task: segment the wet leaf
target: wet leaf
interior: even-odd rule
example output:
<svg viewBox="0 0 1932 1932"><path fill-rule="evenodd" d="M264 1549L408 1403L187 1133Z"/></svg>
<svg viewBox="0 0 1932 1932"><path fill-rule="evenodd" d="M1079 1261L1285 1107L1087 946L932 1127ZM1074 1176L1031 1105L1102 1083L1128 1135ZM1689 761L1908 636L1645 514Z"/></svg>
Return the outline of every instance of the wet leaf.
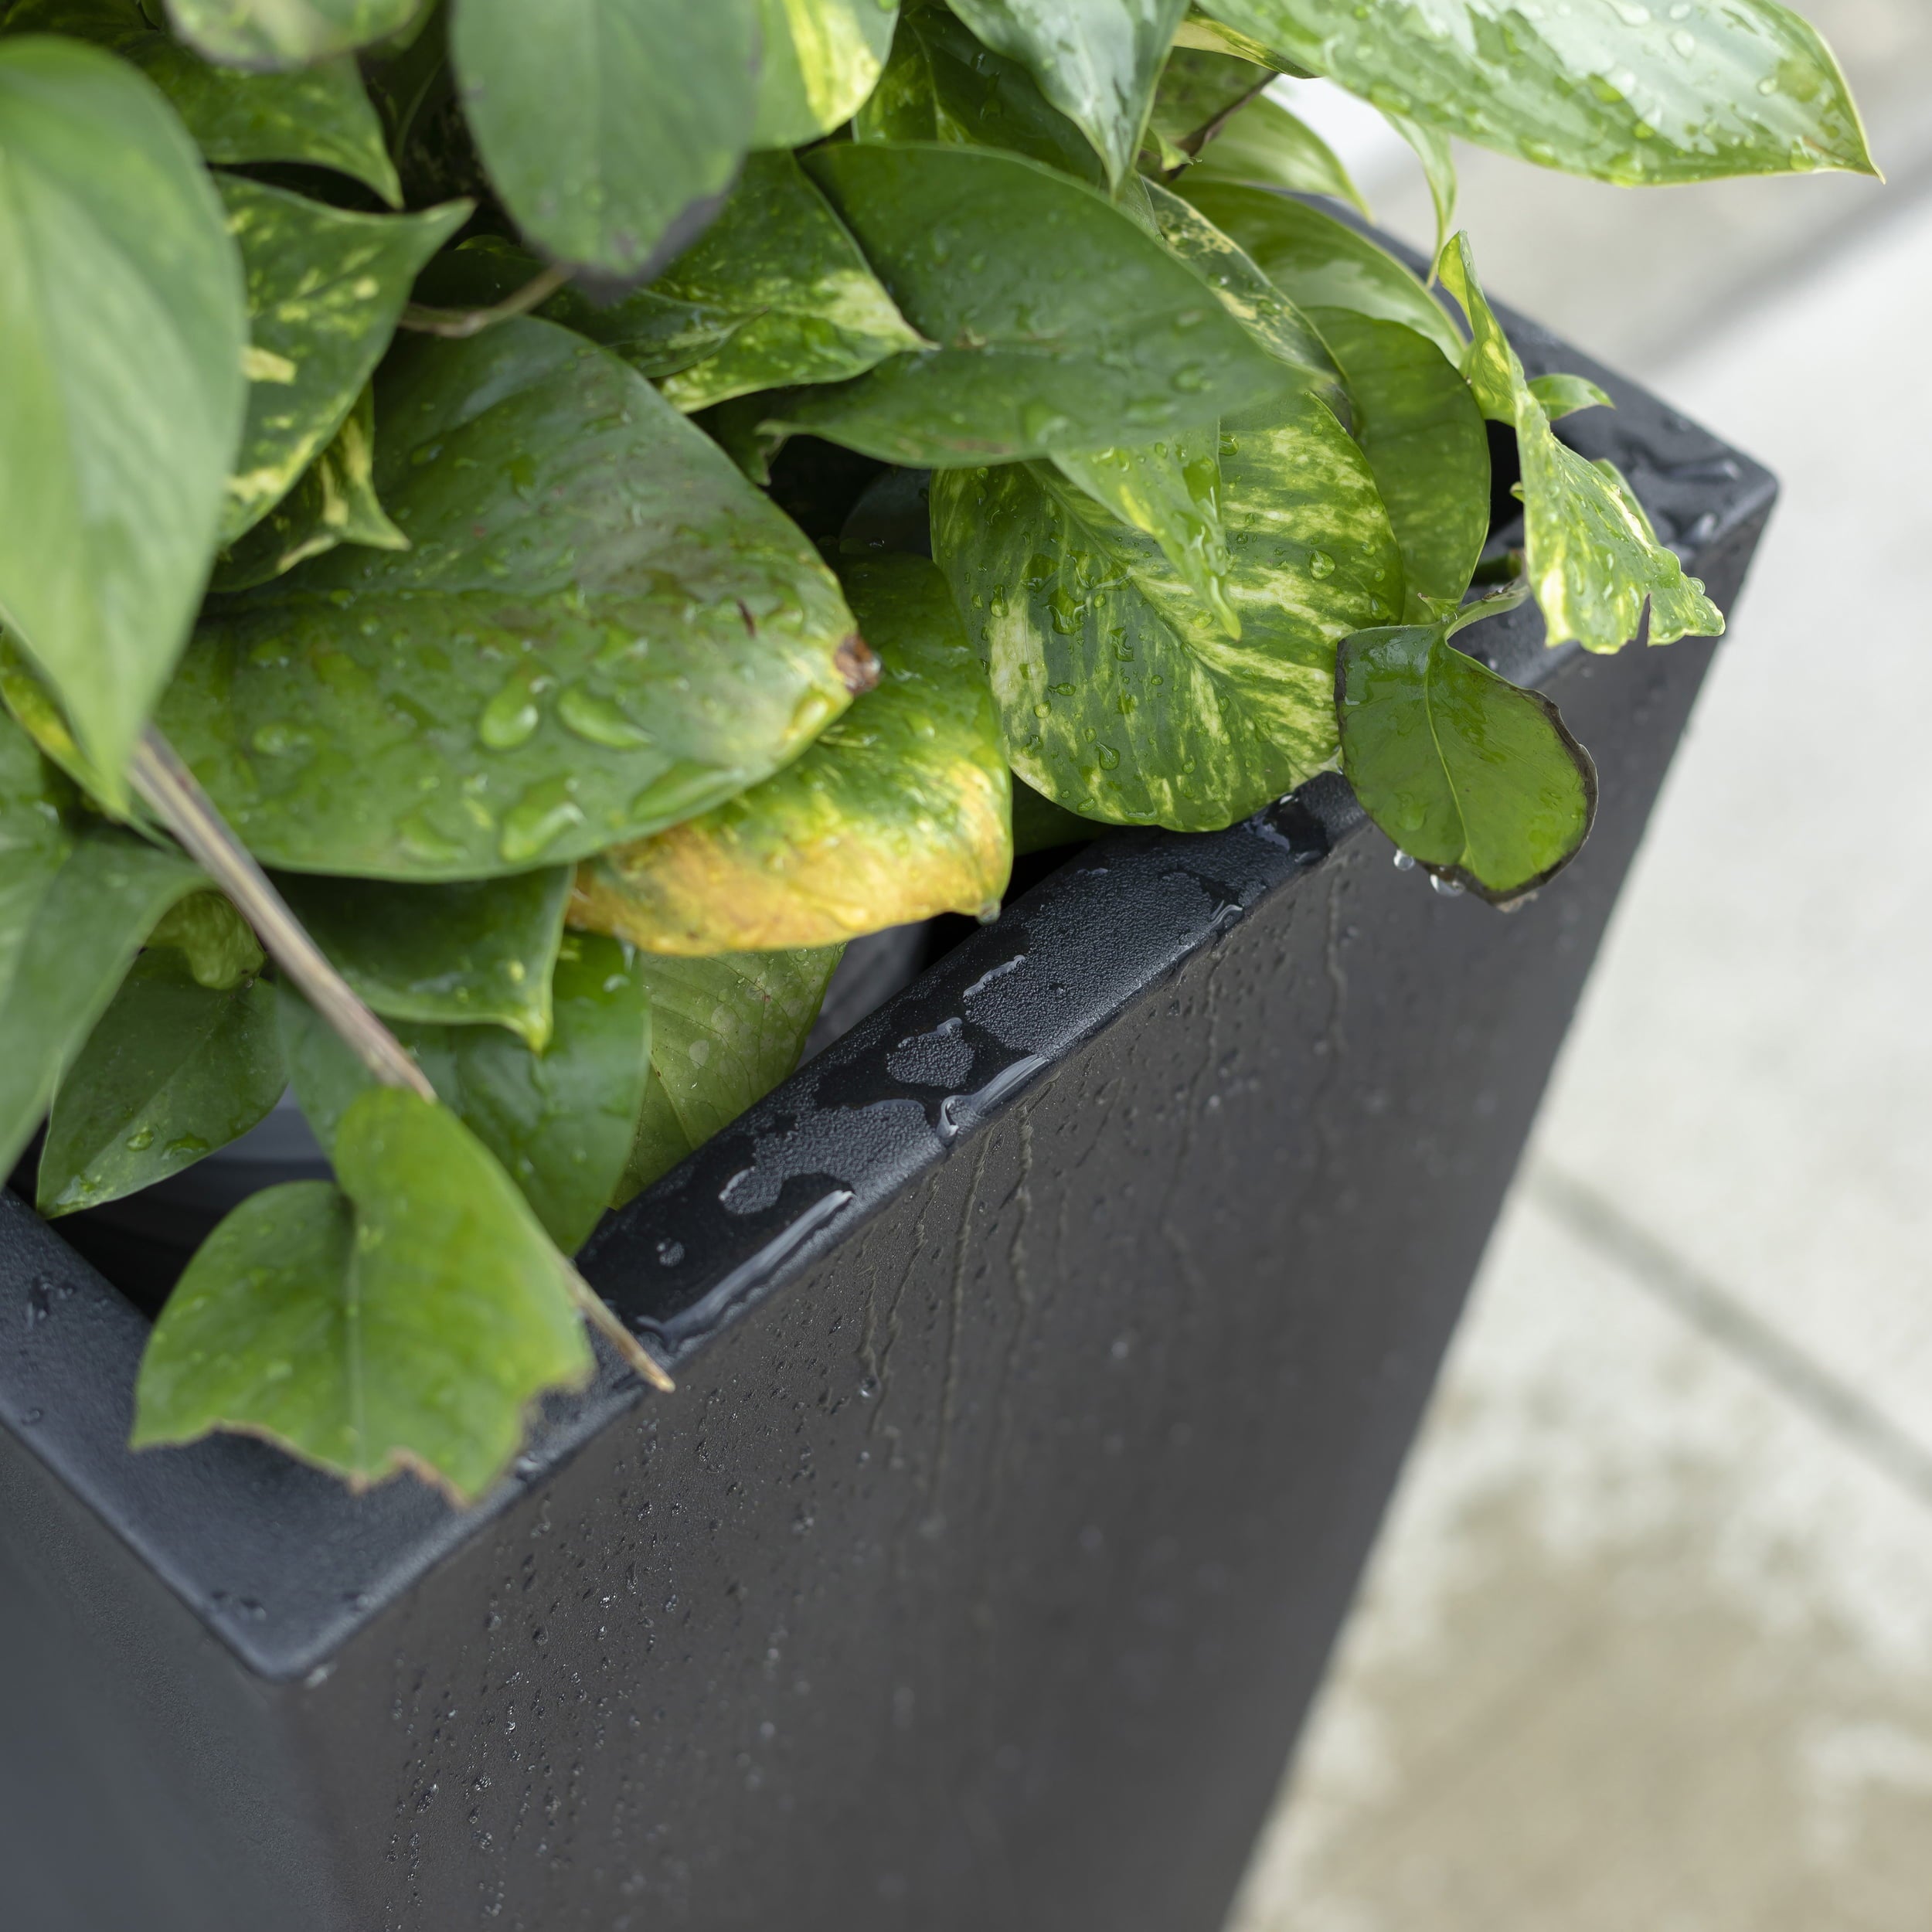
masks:
<svg viewBox="0 0 1932 1932"><path fill-rule="evenodd" d="M1199 162L1184 178L1191 184L1215 181L1236 182L1332 196L1354 206L1367 217L1371 211L1341 160L1313 129L1281 104L1264 97L1255 99L1233 114L1202 150Z"/></svg>
<svg viewBox="0 0 1932 1932"><path fill-rule="evenodd" d="M1349 381L1355 428L1402 549L1406 581L1413 599L1432 600L1452 611L1462 599L1489 532L1491 463L1483 418L1465 382L1434 342L1397 323L1335 309L1320 309L1311 317L1342 364ZM1419 607L1410 614L1426 617L1435 613Z"/></svg>
<svg viewBox="0 0 1932 1932"><path fill-rule="evenodd" d="M1304 393L1252 420L1223 426L1223 515L1234 559L1228 595L1243 625L1238 644L1225 637L1150 538L1120 522L1042 464L938 474L933 483L934 548L990 671L1009 757L1016 772L1043 794L1086 818L1213 830L1245 816L1335 762L1336 743L1332 695L1335 645L1343 634L1399 615L1403 596L1400 553L1365 458L1325 405Z"/></svg>
<svg viewBox="0 0 1932 1932"><path fill-rule="evenodd" d="M302 474L288 494L219 557L210 587L216 593L232 593L257 587L286 573L301 562L346 543L389 550L406 549L409 542L389 518L376 492L373 476L375 425L373 389L365 387L329 444Z"/></svg>
<svg viewBox="0 0 1932 1932"><path fill-rule="evenodd" d="M27 918L11 937L0 927L0 1173L10 1170L47 1110L61 1077L107 1008L148 934L172 903L207 885L205 876L187 860L119 831L97 827L80 832L50 878L46 877L46 848L30 860L29 884L13 899L13 918ZM36 902L31 880L44 878Z"/></svg>
<svg viewBox="0 0 1932 1932"><path fill-rule="evenodd" d="M471 1501L502 1474L522 1441L528 1406L547 1390L583 1384L595 1366L554 1249L502 1169L452 1114L410 1094L386 1087L362 1094L345 1112L334 1151L341 1189L310 1182L271 1189L246 1201L217 1228L192 1260L156 1324L137 1383L134 1447L187 1442L222 1429L257 1434L362 1488L406 1468Z"/></svg>
<svg viewBox="0 0 1932 1932"><path fill-rule="evenodd" d="M1529 9L1515 0L1435 0L1425 32L1412 0L1209 0L1204 9L1218 20L1373 102L1469 141L1536 163L1631 185L1835 168L1872 172L1855 108L1836 63L1815 31L1777 0L1679 0L1671 6L1611 3Z"/></svg>
<svg viewBox="0 0 1932 1932"><path fill-rule="evenodd" d="M955 464L1157 440L1264 400L1281 385L1278 365L1203 291L1199 277L1094 190L1019 157L982 149L849 143L815 150L807 164L859 241L903 314L937 348L894 358L852 383L810 390L791 400L783 423L889 461L916 465Z"/></svg>
<svg viewBox="0 0 1932 1932"><path fill-rule="evenodd" d="M388 345L417 271L468 217L467 202L408 216L369 216L345 211L237 176L223 175L219 183L247 275L251 342L246 363L250 379L247 419L230 488L223 541L231 544L277 504L342 429Z"/></svg>
<svg viewBox="0 0 1932 1932"><path fill-rule="evenodd" d="M1599 406L1615 407L1614 401L1600 386L1585 377L1570 373L1552 373L1532 379L1529 387L1552 422L1585 409Z"/></svg>
<svg viewBox="0 0 1932 1932"><path fill-rule="evenodd" d="M713 444L614 356L550 324L525 318L459 343L417 338L392 352L378 385L377 485L411 550L337 549L210 611L163 707L168 733L241 836L265 862L292 870L425 879L488 877L568 861L692 817L789 761L844 707L863 672L843 597L808 542Z"/></svg>
<svg viewBox="0 0 1932 1932"><path fill-rule="evenodd" d="M441 885L283 874L277 881L292 910L357 994L376 1012L391 1019L508 1028L539 1051L551 1037L551 987L571 882L569 868L556 867L495 879Z"/></svg>
<svg viewBox="0 0 1932 1932"><path fill-rule="evenodd" d="M789 152L753 155L717 222L648 289L601 310L573 293L547 306L543 313L614 349L646 374L662 377L662 393L686 413L747 393L787 385L839 381L863 373L893 355L925 345L887 296L855 243ZM682 352L702 345L695 361Z"/></svg>
<svg viewBox="0 0 1932 1932"><path fill-rule="evenodd" d="M206 158L215 163L299 162L331 168L364 183L393 206L400 205L401 192L379 122L352 59L326 60L292 73L250 73L214 66L150 21L137 0L20 0L7 15L8 32L63 33L107 47L141 70L173 106Z"/></svg>
<svg viewBox="0 0 1932 1932"><path fill-rule="evenodd" d="M277 1102L286 1079L275 1029L273 989L264 981L244 981L229 991L213 991L196 981L181 952L168 947L142 954L60 1083L39 1164L36 1206L51 1218L126 1196L179 1172L254 1127Z"/></svg>
<svg viewBox="0 0 1932 1932"><path fill-rule="evenodd" d="M1593 463L1556 439L1548 416L1481 289L1466 236L1458 236L1441 257L1440 273L1469 318L1473 333L1464 370L1484 412L1514 425L1521 460L1526 577L1543 612L1551 646L1574 639L1591 651L1613 653L1637 637L1649 605L1648 641L1661 645L1687 635L1719 635L1725 621L1696 579L1685 576L1678 558L1659 543L1646 515L1615 467L1605 461Z"/></svg>
<svg viewBox="0 0 1932 1932"><path fill-rule="evenodd" d="M790 148L833 130L850 118L872 90L890 51L899 0L760 0L761 59L753 145L763 148Z"/></svg>
<svg viewBox="0 0 1932 1932"><path fill-rule="evenodd" d="M652 952L696 955L824 946L949 911L977 915L1001 900L1011 870L1008 779L986 678L965 638L944 577L923 557L883 556L843 562L841 577L862 631L882 663L881 680L791 766L710 812L647 841L604 852L581 867L570 915L573 925L614 933Z"/></svg>
<svg viewBox="0 0 1932 1932"><path fill-rule="evenodd" d="M1181 19L1187 10L1187 0L952 0L953 9L986 46L1026 66L1046 98L1085 132L1116 184L1131 171L1159 75Z"/></svg>
<svg viewBox="0 0 1932 1932"><path fill-rule="evenodd" d="M1365 810L1398 845L1440 876L1466 885L1493 902L1508 903L1545 883L1580 849L1594 817L1597 791L1594 767L1546 697L1515 686L1453 647L1444 624L1363 631L1344 644L1337 683L1345 771Z"/></svg>
<svg viewBox="0 0 1932 1932"><path fill-rule="evenodd" d="M246 399L241 360L246 339L240 271L220 207L192 144L152 86L107 53L70 40L30 35L0 43L0 367L5 371L6 407L0 417L0 600L9 629L51 685L112 804L126 798L121 775L129 751L184 642L206 577Z"/></svg>
<svg viewBox="0 0 1932 1932"><path fill-rule="evenodd" d="M300 69L400 33L410 26L430 0L167 0L168 13L182 37L210 60L225 66L244 70Z"/></svg>
<svg viewBox="0 0 1932 1932"><path fill-rule="evenodd" d="M396 1035L428 1077L438 1096L500 1163L560 1248L573 1253L597 1224L624 1170L644 1097L651 1031L650 1004L630 949L600 935L572 934L563 940L546 1009L554 1004L556 1031L541 1051L495 1028L400 1024ZM325 1147L332 1146L346 1107L372 1083L358 1060L298 996L284 990L280 1022L292 1079L304 1113Z"/></svg>
<svg viewBox="0 0 1932 1932"><path fill-rule="evenodd" d="M536 32L526 0L464 0L452 15L451 46L465 114L489 175L524 235L555 260L617 285L638 283L698 233L731 182L752 136L757 104L757 0L550 0Z"/></svg>
<svg viewBox="0 0 1932 1932"><path fill-rule="evenodd" d="M1175 32L1175 45L1179 48L1205 50L1242 60L1270 72L1305 79L1312 77L1310 70L1288 60L1286 56L1253 37L1240 33L1207 15L1196 4Z"/></svg>
<svg viewBox="0 0 1932 1932"><path fill-rule="evenodd" d="M148 947L178 948L193 980L203 988L226 993L261 972L265 957L252 929L220 892L200 891L174 905L158 922L147 942Z"/></svg>
<svg viewBox="0 0 1932 1932"><path fill-rule="evenodd" d="M651 1002L651 1066L646 1094L624 1175L613 1195L612 1206L621 1206L783 1081L795 1068L843 949L836 947L683 959L639 954L638 964Z"/></svg>
<svg viewBox="0 0 1932 1932"><path fill-rule="evenodd" d="M1179 184L1188 200L1239 245L1274 284L1303 309L1345 309L1403 325L1432 340L1445 355L1460 364L1464 346L1447 312L1408 267L1356 231L1304 202L1254 186L1189 175Z"/></svg>

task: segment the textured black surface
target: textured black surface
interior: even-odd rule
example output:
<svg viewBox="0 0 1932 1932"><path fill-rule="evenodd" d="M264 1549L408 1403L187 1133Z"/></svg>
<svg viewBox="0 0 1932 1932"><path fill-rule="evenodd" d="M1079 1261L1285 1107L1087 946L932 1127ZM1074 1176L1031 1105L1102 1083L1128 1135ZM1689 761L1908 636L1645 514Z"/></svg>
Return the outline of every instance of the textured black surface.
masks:
<svg viewBox="0 0 1932 1932"><path fill-rule="evenodd" d="M141 1318L15 1199L0 1204L0 1858L12 1923L43 1932L414 1932L756 1927L761 1932L1214 1932L1353 1587L1611 905L1711 651L1698 642L1600 660L1544 651L1533 611L1488 628L1502 668L1543 682L1598 760L1605 804L1589 849L1556 886L1507 917L1400 872L1335 780L1222 835L1111 835L1053 875L608 1225L585 1260L591 1279L678 1357L681 1393L648 1397L618 1371L553 1414L513 1481L465 1519L406 1481L359 1498L247 1441L134 1456L122 1448ZM1564 424L1579 446L1624 464L1658 525L1728 604L1760 534L1773 485L1757 467L1526 327L1525 360L1592 374L1625 406Z"/></svg>

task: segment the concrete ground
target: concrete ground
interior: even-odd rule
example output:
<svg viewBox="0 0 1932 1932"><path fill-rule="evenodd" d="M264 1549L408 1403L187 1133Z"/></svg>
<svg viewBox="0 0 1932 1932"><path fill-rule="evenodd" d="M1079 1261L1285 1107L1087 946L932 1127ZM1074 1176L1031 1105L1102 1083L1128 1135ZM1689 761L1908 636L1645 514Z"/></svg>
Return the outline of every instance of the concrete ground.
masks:
<svg viewBox="0 0 1932 1932"><path fill-rule="evenodd" d="M1810 5L1863 87L1890 193L1839 180L1797 183L1801 206L1770 213L1777 184L1748 184L1716 216L1678 199L1647 229L1639 198L1532 176L1512 202L1500 166L1472 168L1470 219L1493 287L1624 365L1780 471L1787 494L1640 860L1327 1689L1228 1932L1923 1932L1932 1920L1932 494L1923 480L1932 441L1932 196L1915 192L1932 131L1932 8L1920 0ZM1580 233L1547 225L1564 197L1616 212Z"/></svg>

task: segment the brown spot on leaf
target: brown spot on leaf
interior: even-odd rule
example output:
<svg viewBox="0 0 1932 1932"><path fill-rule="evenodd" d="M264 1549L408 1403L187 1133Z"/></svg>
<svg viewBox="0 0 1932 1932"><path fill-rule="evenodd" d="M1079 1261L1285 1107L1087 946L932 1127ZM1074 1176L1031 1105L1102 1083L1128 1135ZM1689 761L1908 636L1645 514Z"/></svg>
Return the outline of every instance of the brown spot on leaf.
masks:
<svg viewBox="0 0 1932 1932"><path fill-rule="evenodd" d="M849 692L855 696L871 690L877 685L882 672L879 660L861 635L855 631L842 641L835 654L834 662Z"/></svg>

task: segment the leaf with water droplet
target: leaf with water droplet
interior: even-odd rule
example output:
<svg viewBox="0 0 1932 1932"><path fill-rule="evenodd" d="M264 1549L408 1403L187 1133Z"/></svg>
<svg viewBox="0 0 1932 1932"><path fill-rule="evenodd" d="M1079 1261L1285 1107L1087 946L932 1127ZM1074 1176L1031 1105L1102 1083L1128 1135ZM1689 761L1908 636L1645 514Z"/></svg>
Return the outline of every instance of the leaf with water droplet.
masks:
<svg viewBox="0 0 1932 1932"><path fill-rule="evenodd" d="M568 861L695 815L790 760L849 701L853 622L834 580L803 535L710 442L612 354L546 322L523 318L461 343L414 338L392 353L379 383L378 485L411 549L338 549L241 596L214 601L163 706L165 729L238 832L264 862L294 871L445 880L485 877ZM577 689L610 726L596 742L559 716L559 693ZM505 745L478 725L508 684L519 691L519 727ZM257 740L260 726L299 718L300 736ZM527 734L519 726L525 697L539 715ZM634 726L636 743L616 743L620 718Z"/></svg>
<svg viewBox="0 0 1932 1932"><path fill-rule="evenodd" d="M184 1443L223 1429L257 1434L362 1488L408 1468L470 1502L505 1471L522 1441L529 1406L543 1393L587 1382L595 1366L556 1250L498 1164L450 1112L401 1090L379 1087L349 1104L334 1140L338 1182L298 1182L256 1194L222 1222L190 1263L150 1337L137 1386L134 1447Z"/></svg>
<svg viewBox="0 0 1932 1932"><path fill-rule="evenodd" d="M1538 164L1631 185L1830 168L1873 172L1856 110L1838 65L1816 31L1777 0L1686 0L1668 21L1642 5L1522 5L1519 0L1434 0L1428 36L1418 33L1414 0L1203 0L1206 12L1289 60L1448 134Z"/></svg>
<svg viewBox="0 0 1932 1932"><path fill-rule="evenodd" d="M50 1218L123 1197L165 1179L253 1128L274 1107L287 1082L274 1025L273 990L262 980L245 980L223 992L199 984L181 951L166 947L143 953L60 1081L39 1163L36 1199L39 1212Z"/></svg>
<svg viewBox="0 0 1932 1932"><path fill-rule="evenodd" d="M284 0L167 0L168 14L182 38L211 61L233 69L277 70L303 69L315 62L348 53L404 31L424 9L427 0L300 0L294 5Z"/></svg>
<svg viewBox="0 0 1932 1932"><path fill-rule="evenodd" d="M872 93L892 44L899 0L760 0L761 56L753 147L784 149L810 141L845 123Z"/></svg>
<svg viewBox="0 0 1932 1932"><path fill-rule="evenodd" d="M1447 881L1469 886L1493 903L1508 903L1546 883L1580 850L1594 817L1597 793L1594 767L1546 697L1515 686L1452 646L1447 624L1364 630L1343 645L1336 686L1345 771L1366 811L1402 849Z"/></svg>
<svg viewBox="0 0 1932 1932"><path fill-rule="evenodd" d="M835 944L869 932L953 912L975 914L1003 896L1011 868L1007 772L986 678L964 636L944 577L923 558L883 556L842 560L842 580L863 633L881 662L881 681L791 766L710 812L646 841L606 852L580 868L570 913L572 924L614 933L653 952L697 955Z"/></svg>

